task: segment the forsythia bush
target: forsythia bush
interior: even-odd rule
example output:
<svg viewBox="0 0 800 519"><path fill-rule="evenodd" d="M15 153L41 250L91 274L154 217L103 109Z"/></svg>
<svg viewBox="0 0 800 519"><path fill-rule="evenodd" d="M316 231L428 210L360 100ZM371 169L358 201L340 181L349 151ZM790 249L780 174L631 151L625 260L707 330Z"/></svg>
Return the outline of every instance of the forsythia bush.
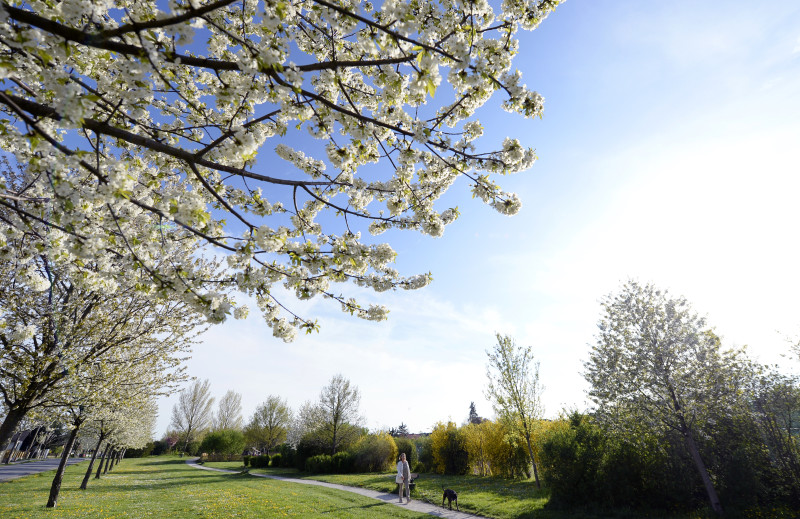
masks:
<svg viewBox="0 0 800 519"><path fill-rule="evenodd" d="M363 437L356 443L352 450L355 461L355 467L358 472L375 472L382 471L394 466L398 458L398 449L393 437L386 432L382 432L375 434L370 434Z"/></svg>

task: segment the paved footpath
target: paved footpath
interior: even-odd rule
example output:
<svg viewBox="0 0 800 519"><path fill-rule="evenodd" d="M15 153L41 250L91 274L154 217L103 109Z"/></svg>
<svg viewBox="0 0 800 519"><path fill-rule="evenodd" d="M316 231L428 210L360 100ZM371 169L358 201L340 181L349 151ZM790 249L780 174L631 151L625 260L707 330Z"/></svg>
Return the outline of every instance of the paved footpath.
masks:
<svg viewBox="0 0 800 519"><path fill-rule="evenodd" d="M362 488L335 484L312 480L291 478L262 474L249 473L253 476L280 480L294 483L332 488L365 496L417 512L439 517L451 519L472 519L480 517L479 516L447 509L439 506L423 502L419 500L412 500L407 504L398 502L397 494L388 494ZM222 469L207 467L197 464L197 458L188 460L187 463L194 467L205 470L236 474L240 471Z"/></svg>
<svg viewBox="0 0 800 519"><path fill-rule="evenodd" d="M60 457L58 458L49 458L42 460L20 462L16 462L8 465L0 464L0 482L7 481L29 475L57 469L60 462ZM85 461L89 458L69 458L67 462L70 465Z"/></svg>

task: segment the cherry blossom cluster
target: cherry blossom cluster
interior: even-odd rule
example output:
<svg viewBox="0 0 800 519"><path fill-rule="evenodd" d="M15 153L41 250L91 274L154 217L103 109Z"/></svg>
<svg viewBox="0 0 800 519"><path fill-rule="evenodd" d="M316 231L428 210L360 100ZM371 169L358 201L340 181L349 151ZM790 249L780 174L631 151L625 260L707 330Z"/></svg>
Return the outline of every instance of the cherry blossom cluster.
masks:
<svg viewBox="0 0 800 519"><path fill-rule="evenodd" d="M331 283L349 282L379 290L420 288L430 281L430 275L404 277L388 266L395 253L369 236L392 230L414 230L437 238L459 214L455 207L440 207L439 199L459 177L467 178L474 196L503 214L513 215L522 207L519 198L496 185L494 177L529 169L537 156L512 135L495 151L478 148L484 128L474 114L495 94L503 96L502 108L525 117L542 116L543 97L525 86L512 62L518 51L517 30L533 30L561 0L505 0L498 10L485 0L386 0L381 4L351 0L172 0L167 4L150 0L93 1L1 0L0 11L0 146L25 172L27 183L0 184L0 204L20 215L3 222L3 233L24 232L21 221L35 219L50 226L45 245L51 261L72 264L113 253L122 272L143 271L151 277L139 287L145 292L176 295L217 323L229 316L244 317L248 309L228 297L228 287L253 296L276 336L289 341L298 329L315 330L316 322L299 316L275 295L280 284L302 299L318 296L336 299L345 311L366 319L384 320L387 312L383 306L366 306L333 292ZM227 270L157 261L168 227L226 257ZM101 267L91 282L111 292L120 281ZM46 280L25 272L32 290L46 290Z"/></svg>

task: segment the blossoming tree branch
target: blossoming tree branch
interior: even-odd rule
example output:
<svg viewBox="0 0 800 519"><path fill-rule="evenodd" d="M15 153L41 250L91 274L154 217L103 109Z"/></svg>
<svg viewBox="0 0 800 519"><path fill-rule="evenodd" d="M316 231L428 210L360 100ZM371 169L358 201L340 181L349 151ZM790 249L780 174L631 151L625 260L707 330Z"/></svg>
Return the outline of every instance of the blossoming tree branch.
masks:
<svg viewBox="0 0 800 519"><path fill-rule="evenodd" d="M366 306L336 293L330 283L350 282L377 290L422 288L430 281L428 274L404 277L390 266L396 255L390 245L362 237L362 230L376 235L391 229L413 230L436 237L459 215L456 207L440 208L436 203L457 178L466 177L474 196L509 216L520 210L520 200L495 184L495 176L525 170L533 164L536 155L511 136L487 150L477 145L483 129L474 113L496 93L503 96L503 109L529 117L542 115L543 97L525 87L511 62L518 50L517 31L534 29L561 0L504 0L498 12L484 0L387 0L380 5L350 0L215 0L172 0L168 3L151 1L7 0L0 3L0 145L25 171L25 182L0 182L0 204L17 216L2 221L6 241L34 221L51 229L46 249L55 261L75 264L98 253L115 255L119 276L132 270L147 272L150 281L140 289L172 294L202 309L212 322L246 315L248 309L229 297L226 288L253 296L275 335L289 341L298 329L314 330L317 323L294 313L275 288L282 284L301 300L321 295L337 300L344 310L366 319L385 320L384 306ZM157 261L159 242L171 225L226 256L227 270L196 271L190 262L180 265Z"/></svg>

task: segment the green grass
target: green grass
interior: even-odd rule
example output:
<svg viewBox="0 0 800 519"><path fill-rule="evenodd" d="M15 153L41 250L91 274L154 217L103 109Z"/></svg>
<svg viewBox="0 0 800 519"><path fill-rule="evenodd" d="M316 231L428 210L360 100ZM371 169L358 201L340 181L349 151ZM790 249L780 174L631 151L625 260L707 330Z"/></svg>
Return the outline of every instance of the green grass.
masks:
<svg viewBox="0 0 800 519"><path fill-rule="evenodd" d="M495 519L571 519L609 517L609 515L599 515L587 512L561 511L545 509L549 496L546 491L538 489L533 481L510 480L498 478L465 476L444 476L433 474L422 474L417 480L416 488L412 493L412 497L441 507L443 488L451 488L459 492L459 508L463 511ZM350 486L360 487L387 493L397 492L394 480L394 472L378 474L312 475L301 473L293 469L251 469L250 473L263 473L303 479L311 479ZM211 462L206 466L233 470L245 470L241 462ZM634 515L622 515L618 517L637 517Z"/></svg>
<svg viewBox="0 0 800 519"><path fill-rule="evenodd" d="M244 475L232 475L201 470L185 465L185 459L170 456L125 460L100 480L91 480L87 491L78 489L86 468L85 463L67 467L57 508L46 510L45 505L53 475L53 471L0 484L0 517L17 519L94 518L112 519L121 518L215 518L226 517L249 518L296 517L309 518L325 517L350 518L421 518L426 516L362 496L325 488L300 485Z"/></svg>
<svg viewBox="0 0 800 519"><path fill-rule="evenodd" d="M635 519L643 518L658 519L704 519L713 517L707 510L694 513L668 513L663 511L621 510L559 510L548 506L549 496L546 490L538 489L532 480L511 480L499 478L468 476L445 476L433 474L421 474L411 498L423 500L438 506L442 505L442 488L451 488L459 492L459 508L463 511L494 519ZM250 473L263 473L303 479L310 479L386 492L395 492L394 472L378 474L314 475L303 474L293 469L251 469ZM241 462L214 462L205 465L232 470L245 470Z"/></svg>

